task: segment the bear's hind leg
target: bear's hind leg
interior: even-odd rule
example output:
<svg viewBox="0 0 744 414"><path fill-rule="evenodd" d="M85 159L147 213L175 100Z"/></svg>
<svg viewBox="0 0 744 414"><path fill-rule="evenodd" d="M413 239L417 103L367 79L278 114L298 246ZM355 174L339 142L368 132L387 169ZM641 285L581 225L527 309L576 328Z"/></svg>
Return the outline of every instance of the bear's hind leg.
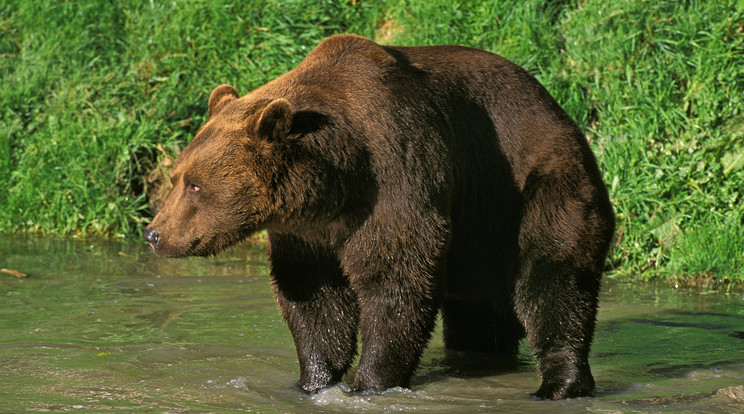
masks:
<svg viewBox="0 0 744 414"><path fill-rule="evenodd" d="M537 361L542 380L537 396L544 399L558 399L592 395L595 384L589 366L588 358L595 327L602 270L613 232L614 220L609 201L599 179L592 183L587 179L576 182L580 173L556 176L535 174L529 176L523 190L523 209L519 239L519 274L516 281L514 301L516 313L523 324Z"/></svg>
<svg viewBox="0 0 744 414"><path fill-rule="evenodd" d="M516 284L516 310L525 327L530 344L537 360L538 369L542 377L542 384L536 394L539 398L551 400L593 395L595 385L588 361L589 353L594 330L598 303L599 275L569 269L548 259L538 259L525 264L527 274Z"/></svg>

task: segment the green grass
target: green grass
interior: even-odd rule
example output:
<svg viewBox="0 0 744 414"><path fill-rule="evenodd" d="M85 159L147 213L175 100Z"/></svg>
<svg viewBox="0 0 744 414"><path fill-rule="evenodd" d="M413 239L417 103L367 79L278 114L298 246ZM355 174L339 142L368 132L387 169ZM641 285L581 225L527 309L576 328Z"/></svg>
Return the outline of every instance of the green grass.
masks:
<svg viewBox="0 0 744 414"><path fill-rule="evenodd" d="M393 45L462 44L494 51L522 65L539 78L587 133L600 162L618 217L618 239L609 261L615 272L648 278L701 275L744 283L744 0L715 1L641 0L595 1L363 1L112 1L34 2L11 0L0 5L0 219L0 232L31 231L70 234L136 235L149 219L147 174L166 158L174 158L204 121L208 94L219 83L232 83L242 94L293 68L320 40L334 33L358 33Z"/></svg>

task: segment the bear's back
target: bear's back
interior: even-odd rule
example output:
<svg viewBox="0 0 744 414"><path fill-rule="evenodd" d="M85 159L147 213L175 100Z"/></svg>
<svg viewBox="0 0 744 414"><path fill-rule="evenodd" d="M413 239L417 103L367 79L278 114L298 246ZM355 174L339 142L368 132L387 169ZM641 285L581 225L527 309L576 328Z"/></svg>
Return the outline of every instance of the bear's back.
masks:
<svg viewBox="0 0 744 414"><path fill-rule="evenodd" d="M581 176L597 182L602 181L594 157L583 134L543 86L523 68L496 54L472 48L453 45L405 47L379 45L368 39L353 35L335 35L323 41L293 70L250 93L251 100L285 98L299 111L314 111L328 115L343 134L327 135L320 141L349 141L343 145L372 148L379 178L384 181L390 168L418 168L415 174L423 179L434 172L445 175L436 182L451 182L457 191L470 192L463 187L474 181L491 182L493 191L502 191L505 185L514 185L519 192L531 176ZM417 153L415 167L404 157L411 152Z"/></svg>
<svg viewBox="0 0 744 414"><path fill-rule="evenodd" d="M412 140L419 136L426 139L438 134L454 158L480 152L493 153L493 157L477 157L482 160L502 158L513 168L514 180L521 186L535 167L547 168L549 172L573 170L577 174L587 173L585 167L593 168L594 160L585 138L576 125L549 93L534 77L521 67L498 55L478 49L454 45L404 47L379 45L365 38L352 35L336 35L321 43L296 69L300 78L308 77L319 83L332 99L338 99L343 107L352 108L358 118L375 118L395 124L402 118L419 133L408 133ZM456 160L454 165L464 165Z"/></svg>

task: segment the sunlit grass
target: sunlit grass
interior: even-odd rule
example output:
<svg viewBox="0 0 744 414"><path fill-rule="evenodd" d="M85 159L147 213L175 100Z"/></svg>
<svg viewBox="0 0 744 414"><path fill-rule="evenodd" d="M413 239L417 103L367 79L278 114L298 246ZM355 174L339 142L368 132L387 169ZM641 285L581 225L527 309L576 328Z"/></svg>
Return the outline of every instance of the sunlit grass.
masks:
<svg viewBox="0 0 744 414"><path fill-rule="evenodd" d="M656 1L637 0L562 2L528 1L307 1L123 1L33 2L10 0L0 5L0 221L0 230L134 236L148 219L145 175L165 157L175 157L205 119L207 94L220 83L231 83L244 93L291 69L322 39L334 33L356 33L399 45L462 44L494 51L524 66L543 82L587 134L596 153L618 215L618 238L609 263L616 272L652 276L695 274L744 279L740 246L744 246L742 188L744 169L744 1Z"/></svg>

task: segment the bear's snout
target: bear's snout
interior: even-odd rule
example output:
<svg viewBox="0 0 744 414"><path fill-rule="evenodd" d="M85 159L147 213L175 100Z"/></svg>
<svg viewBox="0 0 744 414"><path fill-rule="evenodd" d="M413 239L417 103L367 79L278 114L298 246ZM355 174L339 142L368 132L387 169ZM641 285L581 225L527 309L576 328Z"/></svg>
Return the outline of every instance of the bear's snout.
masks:
<svg viewBox="0 0 744 414"><path fill-rule="evenodd" d="M160 239L160 235L156 230L152 229L146 229L143 233L143 237L148 241L152 250L155 251L157 244Z"/></svg>

